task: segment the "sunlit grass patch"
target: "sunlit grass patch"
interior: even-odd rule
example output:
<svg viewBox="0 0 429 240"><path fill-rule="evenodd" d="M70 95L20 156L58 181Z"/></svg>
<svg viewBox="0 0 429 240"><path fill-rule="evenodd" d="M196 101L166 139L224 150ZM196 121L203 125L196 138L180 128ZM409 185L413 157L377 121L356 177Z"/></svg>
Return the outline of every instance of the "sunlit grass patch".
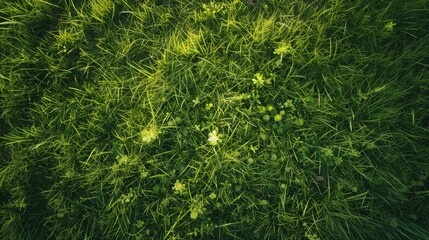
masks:
<svg viewBox="0 0 429 240"><path fill-rule="evenodd" d="M0 54L0 162L1 238L9 239L288 239L426 239L429 234L428 180L429 170L428 67L427 63L429 10L425 0L409 2L325 1L138 1L115 0L75 1L7 0L0 3Z"/></svg>

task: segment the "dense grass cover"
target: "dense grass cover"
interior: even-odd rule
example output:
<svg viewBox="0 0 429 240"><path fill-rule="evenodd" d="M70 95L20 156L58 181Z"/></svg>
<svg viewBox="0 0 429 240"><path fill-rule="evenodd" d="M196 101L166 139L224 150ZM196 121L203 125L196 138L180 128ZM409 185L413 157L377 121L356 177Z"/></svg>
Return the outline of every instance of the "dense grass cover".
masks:
<svg viewBox="0 0 429 240"><path fill-rule="evenodd" d="M366 239L429 239L429 0L264 0L260 1L136 0L1 0L0 5L0 205L0 239Z"/></svg>

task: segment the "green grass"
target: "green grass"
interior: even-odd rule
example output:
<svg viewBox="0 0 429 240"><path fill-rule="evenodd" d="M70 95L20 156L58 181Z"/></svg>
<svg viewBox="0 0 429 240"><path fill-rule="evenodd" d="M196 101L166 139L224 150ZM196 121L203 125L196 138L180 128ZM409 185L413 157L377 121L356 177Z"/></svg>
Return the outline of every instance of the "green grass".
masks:
<svg viewBox="0 0 429 240"><path fill-rule="evenodd" d="M0 239L349 239L427 239L429 235L429 24L429 0L363 1L332 0L320 1L277 0L250 1L114 0L75 1L67 0L3 0L0 4L0 198Z"/></svg>

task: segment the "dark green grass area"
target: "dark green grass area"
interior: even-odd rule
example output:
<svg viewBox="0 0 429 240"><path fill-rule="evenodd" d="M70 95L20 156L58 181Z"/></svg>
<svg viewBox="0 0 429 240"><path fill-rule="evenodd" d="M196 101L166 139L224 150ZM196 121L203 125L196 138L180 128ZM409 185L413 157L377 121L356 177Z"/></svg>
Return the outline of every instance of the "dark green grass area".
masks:
<svg viewBox="0 0 429 240"><path fill-rule="evenodd" d="M429 239L429 1L271 0L254 1L110 0L1 0L0 6L0 239L366 239Z"/></svg>

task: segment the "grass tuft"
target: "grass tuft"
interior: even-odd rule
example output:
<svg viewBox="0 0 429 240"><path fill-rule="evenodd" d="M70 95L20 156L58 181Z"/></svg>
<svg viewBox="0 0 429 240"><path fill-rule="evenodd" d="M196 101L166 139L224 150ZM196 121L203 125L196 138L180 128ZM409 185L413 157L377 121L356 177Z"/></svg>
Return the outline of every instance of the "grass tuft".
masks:
<svg viewBox="0 0 429 240"><path fill-rule="evenodd" d="M238 1L195 1L165 0L151 1L97 0L93 1L5 0L0 3L0 186L0 239L383 239L427 239L429 226L428 184L429 178L428 58L429 46L428 18L429 8L426 0L406 1Z"/></svg>

